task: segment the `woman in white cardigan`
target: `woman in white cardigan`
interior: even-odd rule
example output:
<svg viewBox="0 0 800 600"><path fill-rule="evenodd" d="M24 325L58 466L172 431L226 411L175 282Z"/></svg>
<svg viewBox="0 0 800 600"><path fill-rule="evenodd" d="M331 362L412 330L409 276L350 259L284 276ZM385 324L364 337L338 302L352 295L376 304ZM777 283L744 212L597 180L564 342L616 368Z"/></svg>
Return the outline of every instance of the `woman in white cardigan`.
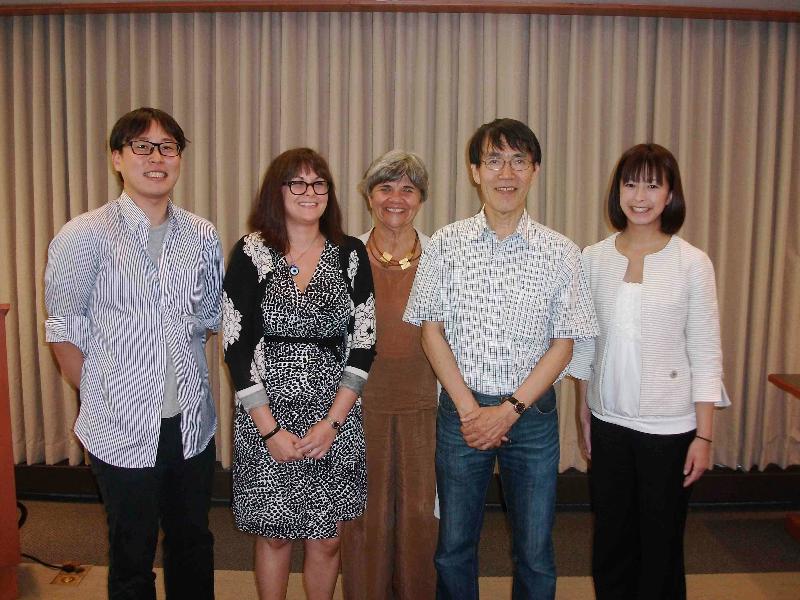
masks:
<svg viewBox="0 0 800 600"><path fill-rule="evenodd" d="M639 144L624 153L615 170L608 197L608 217L619 232L583 251L583 266L591 287L601 333L596 339L576 349L570 372L580 379L580 409L581 437L587 457L591 459L590 486L595 517L592 570L597 598L671 600L686 598L683 553L683 534L691 487L710 465L713 432L713 408L722 396L722 364L714 269L707 255L676 235L685 218L685 204L677 161L668 150L655 144Z"/></svg>

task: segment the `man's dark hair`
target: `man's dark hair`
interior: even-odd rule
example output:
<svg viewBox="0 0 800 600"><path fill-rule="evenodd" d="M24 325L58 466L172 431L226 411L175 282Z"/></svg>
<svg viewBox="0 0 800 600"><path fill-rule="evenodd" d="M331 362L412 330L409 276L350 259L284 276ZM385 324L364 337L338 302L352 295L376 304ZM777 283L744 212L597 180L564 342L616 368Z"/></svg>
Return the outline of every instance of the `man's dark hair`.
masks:
<svg viewBox="0 0 800 600"><path fill-rule="evenodd" d="M328 240L337 245L342 243L344 236L341 223L341 213L337 200L334 182L326 161L320 154L310 148L295 148L284 152L274 159L267 169L250 218L250 226L261 233L265 244L282 253L288 251L288 233L286 227L286 217L282 189L284 182L289 181L306 171L312 171L322 179L328 182L327 205L320 219L319 227L321 232Z"/></svg>
<svg viewBox="0 0 800 600"><path fill-rule="evenodd" d="M671 199L662 212L660 228L663 233L674 234L681 228L685 218L686 208L680 173L677 161L670 151L658 144L648 143L634 146L626 151L620 159L615 169L610 186L607 202L608 215L612 226L619 231L623 231L627 226L627 219L620 205L620 185L627 182L653 181L660 185L666 185L671 195Z"/></svg>
<svg viewBox="0 0 800 600"><path fill-rule="evenodd" d="M507 118L502 118L483 125L475 132L469 142L468 149L470 163L476 166L480 165L482 154L485 147L500 149L504 144L517 151L530 153L532 159L535 164L541 164L542 153L538 139L529 127L518 120Z"/></svg>
<svg viewBox="0 0 800 600"><path fill-rule="evenodd" d="M178 144L181 152L186 146L187 140L182 129L174 118L165 111L150 107L140 107L122 116L115 124L112 129L109 140L110 151L121 151L126 144L145 132L153 122L159 124L167 134L173 137Z"/></svg>

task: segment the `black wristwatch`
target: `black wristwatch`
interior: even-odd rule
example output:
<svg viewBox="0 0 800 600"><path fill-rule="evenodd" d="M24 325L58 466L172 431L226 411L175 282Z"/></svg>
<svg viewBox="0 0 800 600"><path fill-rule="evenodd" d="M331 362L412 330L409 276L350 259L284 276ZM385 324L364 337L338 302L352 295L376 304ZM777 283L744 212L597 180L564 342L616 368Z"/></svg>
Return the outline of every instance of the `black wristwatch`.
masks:
<svg viewBox="0 0 800 600"><path fill-rule="evenodd" d="M516 398L512 395L503 397L503 401L509 402L513 405L514 409L517 413L517 414L522 415L529 407L527 406L521 401Z"/></svg>

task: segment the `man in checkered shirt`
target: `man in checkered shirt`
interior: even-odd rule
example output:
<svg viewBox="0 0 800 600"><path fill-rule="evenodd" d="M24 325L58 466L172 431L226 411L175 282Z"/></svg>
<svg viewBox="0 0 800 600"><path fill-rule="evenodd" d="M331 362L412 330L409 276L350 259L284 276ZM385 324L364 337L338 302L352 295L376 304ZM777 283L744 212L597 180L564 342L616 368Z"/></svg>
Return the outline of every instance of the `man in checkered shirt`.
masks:
<svg viewBox="0 0 800 600"><path fill-rule="evenodd" d="M572 355L573 341L595 337L597 326L591 296L581 268L580 251L572 241L532 220L525 209L528 192L540 171L541 151L537 138L526 124L510 119L498 119L479 128L468 143L472 177L478 187L484 208L475 216L444 227L433 235L421 259L403 320L422 327L422 345L442 387L437 422L436 468L441 517L436 558L438 599L467 600L478 599L477 552L487 487L498 459L501 479L512 528L513 598L521 600L554 599L556 580L551 531L553 526L559 451L558 419L553 384L562 378Z"/></svg>

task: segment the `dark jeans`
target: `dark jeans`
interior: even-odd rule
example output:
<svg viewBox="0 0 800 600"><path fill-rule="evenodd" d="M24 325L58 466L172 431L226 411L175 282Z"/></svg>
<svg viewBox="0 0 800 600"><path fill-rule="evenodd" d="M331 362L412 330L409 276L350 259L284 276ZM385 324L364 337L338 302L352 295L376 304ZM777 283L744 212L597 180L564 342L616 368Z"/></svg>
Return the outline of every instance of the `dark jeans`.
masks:
<svg viewBox="0 0 800 600"><path fill-rule="evenodd" d="M442 600L476 600L478 596L478 546L483 520L486 491L493 474L495 459L499 461L500 475L512 530L513 583L512 596L514 600L551 600L555 597L556 576L551 532L554 520L556 484L559 450L558 420L555 393L552 387L508 430L509 441L499 448L483 451L468 447L460 431L460 418L447 392L442 392L437 420L436 472L441 516L435 563L437 570L437 599ZM489 396L473 392L476 401L482 406L498 405L501 401L500 396Z"/></svg>
<svg viewBox="0 0 800 600"><path fill-rule="evenodd" d="M91 455L91 465L99 486L107 516L109 535L109 565L108 594L110 600L155 600L155 576L152 570L160 523L164 532L163 547L164 579L167 598L200 600L214 598L213 537L208 527L208 518L215 461L215 446L213 438L204 451L188 460L184 459L181 441L180 419L180 415L162 421L156 464L153 468L123 468L110 465Z"/></svg>
<svg viewBox="0 0 800 600"><path fill-rule="evenodd" d="M683 539L690 489L682 487L685 457L696 432L671 435L647 434L591 417L592 460L590 474L591 506L595 516L592 569L597 600L684 600L686 596L684 566Z"/></svg>

